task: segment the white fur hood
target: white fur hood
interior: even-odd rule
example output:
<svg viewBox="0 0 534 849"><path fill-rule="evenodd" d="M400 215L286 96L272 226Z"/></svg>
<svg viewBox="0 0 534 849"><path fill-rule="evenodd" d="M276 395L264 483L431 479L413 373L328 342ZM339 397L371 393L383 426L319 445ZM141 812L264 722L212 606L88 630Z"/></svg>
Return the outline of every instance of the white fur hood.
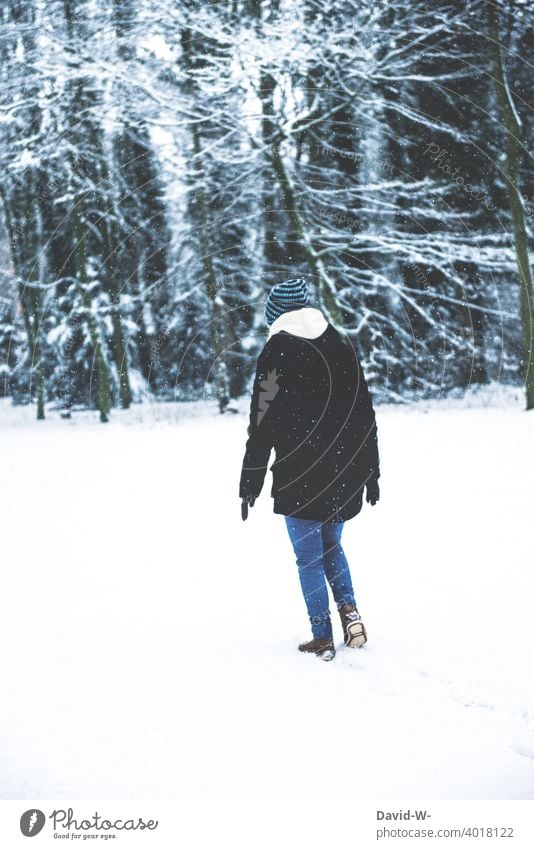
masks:
<svg viewBox="0 0 534 849"><path fill-rule="evenodd" d="M319 309L311 307L302 307L302 308L282 313L272 324L269 331L269 338L276 333L280 331L285 331L304 338L313 339L317 338L324 333L328 325L327 320Z"/></svg>

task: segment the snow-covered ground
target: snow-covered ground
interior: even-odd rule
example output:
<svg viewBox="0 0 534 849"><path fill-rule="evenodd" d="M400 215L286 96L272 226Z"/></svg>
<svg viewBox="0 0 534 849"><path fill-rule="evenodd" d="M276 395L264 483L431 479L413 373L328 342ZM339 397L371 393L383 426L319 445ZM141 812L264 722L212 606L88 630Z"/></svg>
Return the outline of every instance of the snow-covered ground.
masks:
<svg viewBox="0 0 534 849"><path fill-rule="evenodd" d="M381 501L345 526L344 541L370 640L365 650L340 649L332 664L296 652L296 644L309 633L290 543L281 517L272 514L269 473L262 496L245 524L240 517L237 483L244 446L246 402L238 414L219 417L212 403L141 406L102 427L93 413L35 423L29 410L0 409L2 609L1 613L0 792L1 798L259 798L532 799L534 795L534 547L532 503L534 413L525 413L518 393L506 392L472 401L379 408L377 416L382 460Z"/></svg>

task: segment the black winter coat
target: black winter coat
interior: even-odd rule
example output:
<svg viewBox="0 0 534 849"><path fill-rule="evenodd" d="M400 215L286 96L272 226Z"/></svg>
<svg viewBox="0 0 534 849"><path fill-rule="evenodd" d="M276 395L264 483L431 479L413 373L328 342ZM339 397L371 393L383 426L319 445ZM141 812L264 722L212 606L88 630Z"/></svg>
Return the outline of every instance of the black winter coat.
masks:
<svg viewBox="0 0 534 849"><path fill-rule="evenodd" d="M346 521L360 512L365 484L370 478L379 476L379 459L375 416L371 399L355 347L348 337L329 324L321 335L311 340L281 330L269 338L258 358L251 402L248 435L239 488L240 498L250 494L257 497L262 489L271 450L275 449L276 457L270 468L273 476L271 493L276 513L325 522Z"/></svg>

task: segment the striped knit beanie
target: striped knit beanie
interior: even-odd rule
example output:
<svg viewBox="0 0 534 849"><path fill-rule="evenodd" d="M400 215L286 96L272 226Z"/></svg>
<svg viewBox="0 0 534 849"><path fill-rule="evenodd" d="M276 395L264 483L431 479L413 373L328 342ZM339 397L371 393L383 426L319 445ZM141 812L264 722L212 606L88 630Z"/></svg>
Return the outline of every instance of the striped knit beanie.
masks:
<svg viewBox="0 0 534 849"><path fill-rule="evenodd" d="M309 302L307 281L303 278L295 278L279 283L272 287L267 298L264 315L266 322L269 326L283 313L307 306Z"/></svg>

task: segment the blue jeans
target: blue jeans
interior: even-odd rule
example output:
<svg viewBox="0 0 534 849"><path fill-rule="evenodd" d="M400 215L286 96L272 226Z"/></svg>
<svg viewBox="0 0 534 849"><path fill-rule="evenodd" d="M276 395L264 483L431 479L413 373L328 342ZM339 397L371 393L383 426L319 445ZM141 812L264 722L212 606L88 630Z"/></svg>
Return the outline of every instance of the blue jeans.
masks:
<svg viewBox="0 0 534 849"><path fill-rule="evenodd" d="M318 521L284 516L296 557L302 591L305 599L314 639L332 639L332 627L330 617L328 593L325 578L329 583L338 608L345 604L356 604L348 563L340 542L344 523L322 523Z"/></svg>

